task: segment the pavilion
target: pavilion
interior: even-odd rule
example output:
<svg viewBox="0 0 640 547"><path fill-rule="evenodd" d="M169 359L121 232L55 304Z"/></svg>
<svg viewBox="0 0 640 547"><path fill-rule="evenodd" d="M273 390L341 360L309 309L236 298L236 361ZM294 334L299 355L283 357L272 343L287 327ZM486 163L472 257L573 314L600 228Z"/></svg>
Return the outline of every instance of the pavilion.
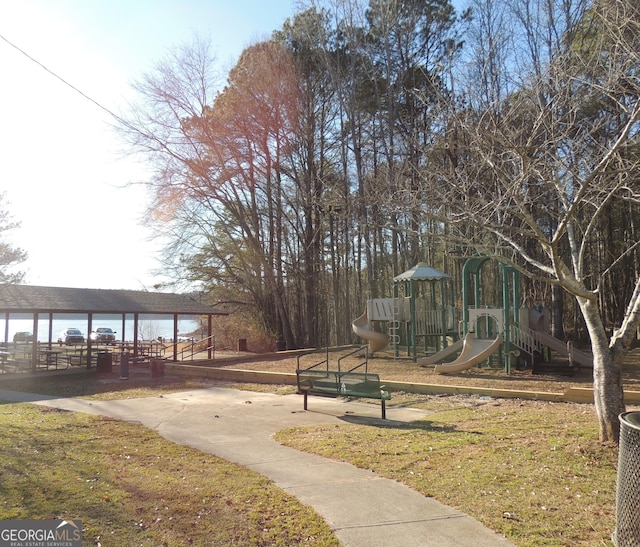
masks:
<svg viewBox="0 0 640 547"><path fill-rule="evenodd" d="M33 319L33 344L32 361L35 370L37 356L38 324L41 319L48 319L48 343L52 345L52 327L54 319L76 319L85 317L87 321L87 332L91 332L93 320L104 320L105 316L122 318L122 332L124 337L125 323L128 317L132 317L134 324L133 349L136 356L139 342L138 337L138 322L142 316L173 317L173 341L178 339L178 322L180 316L207 317L207 338L212 339L212 317L216 315L227 315L227 313L216 308L202 303L192 296L170 293L143 291L53 287L24 285L0 284L0 319L4 317L5 323L4 336L0 335L7 344L11 319ZM91 365L91 341L88 340L87 367ZM173 344L173 359L177 360L177 346Z"/></svg>

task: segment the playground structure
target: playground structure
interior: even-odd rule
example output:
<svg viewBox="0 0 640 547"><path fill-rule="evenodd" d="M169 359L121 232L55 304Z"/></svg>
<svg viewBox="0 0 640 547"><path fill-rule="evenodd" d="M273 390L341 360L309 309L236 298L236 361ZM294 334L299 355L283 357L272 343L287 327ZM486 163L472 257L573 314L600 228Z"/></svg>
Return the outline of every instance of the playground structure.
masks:
<svg viewBox="0 0 640 547"><path fill-rule="evenodd" d="M394 347L397 356L400 346L405 345L410 355L416 358L419 340L423 343L424 351L438 351L447 347L449 338L457 335L457 324L456 311L450 303L453 302L453 289L450 276L423 263L419 263L408 271L394 278L394 297L372 299L368 301L364 313L352 322L354 333L369 343L369 355L382 350L390 344ZM384 333L374 330L371 321L383 321L388 323L388 332Z"/></svg>
<svg viewBox="0 0 640 547"><path fill-rule="evenodd" d="M517 269L497 261L498 269L486 271L487 263L497 263L486 257L474 256L465 261L462 273L462 308L454 308L455 296L451 277L421 262L394 278L394 297L368 300L364 313L352 322L354 333L368 342L368 353L372 355L391 345L397 359L402 348L406 348L407 355L420 365L435 365L434 372L440 374L458 372L486 362L501 363L507 374L518 360L532 364L548 356L552 350L569 358L569 366L573 368L574 363L588 367L592 366L592 357L549 335L549 312L541 306L525 307L521 305L519 274ZM374 329L374 322L386 322L387 333ZM483 281L493 277L493 285Z"/></svg>

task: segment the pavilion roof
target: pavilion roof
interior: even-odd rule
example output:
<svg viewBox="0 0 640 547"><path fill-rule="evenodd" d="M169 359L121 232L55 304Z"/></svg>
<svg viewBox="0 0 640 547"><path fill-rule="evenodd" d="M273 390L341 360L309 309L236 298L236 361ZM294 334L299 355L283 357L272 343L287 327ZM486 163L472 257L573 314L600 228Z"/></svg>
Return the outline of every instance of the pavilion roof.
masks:
<svg viewBox="0 0 640 547"><path fill-rule="evenodd" d="M145 291L53 287L24 285L0 284L0 313L17 313L116 314L131 313L158 315L226 315L226 312L200 302L191 295Z"/></svg>

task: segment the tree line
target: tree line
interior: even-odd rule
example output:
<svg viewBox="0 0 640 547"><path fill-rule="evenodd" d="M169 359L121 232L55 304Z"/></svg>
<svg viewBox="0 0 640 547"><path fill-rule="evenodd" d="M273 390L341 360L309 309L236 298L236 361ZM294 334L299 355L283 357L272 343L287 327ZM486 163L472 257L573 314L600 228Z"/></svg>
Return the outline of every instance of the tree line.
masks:
<svg viewBox="0 0 640 547"><path fill-rule="evenodd" d="M135 85L140 99L120 128L135 150L146 154L154 169L149 214L166 243L165 263L176 279L197 285L216 302L253 310L265 330L290 348L352 343L351 320L361 313L367 299L391 295L393 278L421 260L460 279L463 259L477 253L498 258L525 274L525 299L552 307L554 335L585 333L594 354L594 382L602 439L617 438L617 415L622 408L621 358L630 349L640 317L637 156L639 103L639 10L630 0L474 0L459 13L448 0L329 0L308 3L267 40L247 47L228 74L221 71L206 39L178 47Z"/></svg>
<svg viewBox="0 0 640 547"><path fill-rule="evenodd" d="M28 256L27 252L21 248L14 245L11 241L10 234L20 227L20 223L14 219L10 211L10 205L7 199L6 192L2 191L0 194L0 283L5 284L16 284L24 281L26 274L24 271L18 269L21 264L25 262Z"/></svg>

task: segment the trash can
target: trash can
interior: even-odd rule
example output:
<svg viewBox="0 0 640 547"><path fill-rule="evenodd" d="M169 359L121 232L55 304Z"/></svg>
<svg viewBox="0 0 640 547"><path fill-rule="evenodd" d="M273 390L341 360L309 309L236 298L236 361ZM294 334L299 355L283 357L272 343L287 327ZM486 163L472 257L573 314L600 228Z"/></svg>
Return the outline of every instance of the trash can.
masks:
<svg viewBox="0 0 640 547"><path fill-rule="evenodd" d="M240 352L246 352L247 350L247 340L246 338L242 338L237 340L237 351Z"/></svg>
<svg viewBox="0 0 640 547"><path fill-rule="evenodd" d="M164 361L160 360L152 360L150 364L151 376L152 378L156 378L164 376Z"/></svg>
<svg viewBox="0 0 640 547"><path fill-rule="evenodd" d="M120 380L129 380L129 353L123 351L120 355Z"/></svg>
<svg viewBox="0 0 640 547"><path fill-rule="evenodd" d="M97 355L97 360L96 369L98 373L112 373L112 357L111 353L105 352L99 352Z"/></svg>
<svg viewBox="0 0 640 547"><path fill-rule="evenodd" d="M616 488L616 528L612 536L613 543L618 547L637 547L640 543L640 411L622 413L619 417L620 425L620 434Z"/></svg>

